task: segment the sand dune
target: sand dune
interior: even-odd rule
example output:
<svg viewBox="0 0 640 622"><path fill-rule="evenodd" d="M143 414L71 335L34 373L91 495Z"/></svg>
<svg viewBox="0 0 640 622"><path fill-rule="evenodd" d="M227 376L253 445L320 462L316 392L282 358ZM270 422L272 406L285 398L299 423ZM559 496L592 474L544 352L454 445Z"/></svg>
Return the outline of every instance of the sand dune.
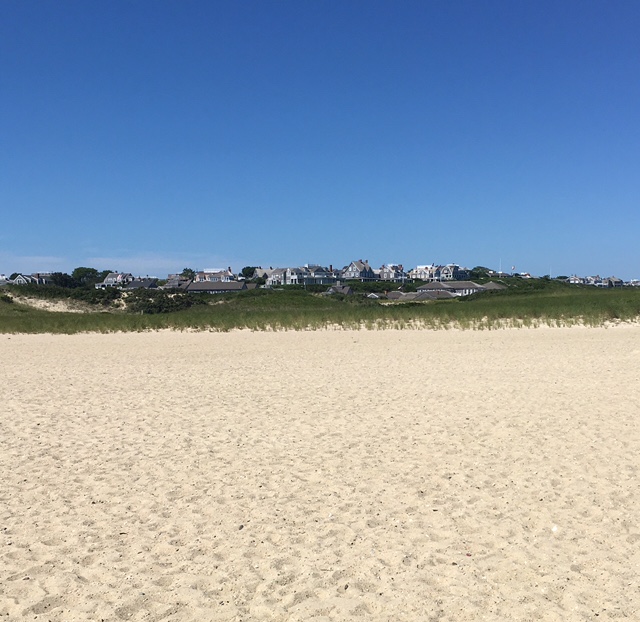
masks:
<svg viewBox="0 0 640 622"><path fill-rule="evenodd" d="M640 619L640 492L638 482L640 434L640 327L478 331L334 331L262 333L173 333L55 336L0 336L0 357L3 373L0 406L0 620L246 620L635 620Z"/></svg>

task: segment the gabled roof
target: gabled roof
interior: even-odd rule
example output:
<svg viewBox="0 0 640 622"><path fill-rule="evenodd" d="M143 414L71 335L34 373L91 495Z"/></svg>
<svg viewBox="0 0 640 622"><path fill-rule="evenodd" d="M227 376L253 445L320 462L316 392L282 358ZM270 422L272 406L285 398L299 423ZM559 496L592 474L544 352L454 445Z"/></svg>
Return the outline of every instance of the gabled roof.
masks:
<svg viewBox="0 0 640 622"><path fill-rule="evenodd" d="M186 291L187 287L191 284L192 280L188 279L179 278L175 279L169 279L165 285L160 288L165 290L172 289L176 289Z"/></svg>
<svg viewBox="0 0 640 622"><path fill-rule="evenodd" d="M355 260L357 261L352 261L349 265L345 267L346 271L349 267L353 266L360 271L370 271L372 270L368 262L360 260Z"/></svg>

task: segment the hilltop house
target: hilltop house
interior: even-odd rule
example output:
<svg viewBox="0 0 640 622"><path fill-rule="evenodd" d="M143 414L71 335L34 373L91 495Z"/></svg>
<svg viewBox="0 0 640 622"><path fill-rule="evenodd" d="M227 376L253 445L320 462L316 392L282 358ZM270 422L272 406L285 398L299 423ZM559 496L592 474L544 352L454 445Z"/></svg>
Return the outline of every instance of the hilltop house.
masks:
<svg viewBox="0 0 640 622"><path fill-rule="evenodd" d="M334 283L336 279L333 273L332 267L328 269L324 267L316 265L306 265L302 267L279 268L267 270L266 285L269 287L285 285L305 285L328 284Z"/></svg>
<svg viewBox="0 0 640 622"><path fill-rule="evenodd" d="M439 266L440 276L440 280L445 281L459 280L463 280L468 278L468 271L456 264L448 264L443 266Z"/></svg>
<svg viewBox="0 0 640 622"><path fill-rule="evenodd" d="M186 291L188 286L192 283L192 280L183 277L179 274L170 274L165 285L161 286L160 289L167 290L171 290Z"/></svg>
<svg viewBox="0 0 640 622"><path fill-rule="evenodd" d="M439 267L433 264L428 265L419 265L408 273L410 278L414 280L427 281L432 281L439 280Z"/></svg>
<svg viewBox="0 0 640 622"><path fill-rule="evenodd" d="M386 264L380 267L379 274L379 278L380 280L396 282L404 282L408 276L404 270L402 265L392 264Z"/></svg>
<svg viewBox="0 0 640 622"><path fill-rule="evenodd" d="M435 282L430 282L417 288L417 292L432 292L445 291L457 296L466 296L484 290L483 286L470 281L461 281Z"/></svg>
<svg viewBox="0 0 640 622"><path fill-rule="evenodd" d="M372 281L377 279L373 269L372 269L367 260L363 261L361 259L352 262L342 270L342 279L349 280Z"/></svg>
<svg viewBox="0 0 640 622"><path fill-rule="evenodd" d="M230 267L225 270L221 269L206 269L202 271L198 271L194 279L195 282L229 282L237 280Z"/></svg>
<svg viewBox="0 0 640 622"><path fill-rule="evenodd" d="M311 265L307 264L303 267L304 272L305 283L309 285L314 284L330 284L335 282L336 280L332 265L328 268L313 264Z"/></svg>
<svg viewBox="0 0 640 622"><path fill-rule="evenodd" d="M144 289L158 289L158 278L136 278L131 281L125 285L123 289L127 290Z"/></svg>
<svg viewBox="0 0 640 622"><path fill-rule="evenodd" d="M120 273L112 272L108 273L103 282L98 283L94 284L96 289L105 289L109 287L117 287L121 288L125 286L129 283L135 279L131 273Z"/></svg>
<svg viewBox="0 0 640 622"><path fill-rule="evenodd" d="M12 284L19 285L33 284L42 285L52 284L51 273L33 273L29 275L23 274L19 274L13 279Z"/></svg>

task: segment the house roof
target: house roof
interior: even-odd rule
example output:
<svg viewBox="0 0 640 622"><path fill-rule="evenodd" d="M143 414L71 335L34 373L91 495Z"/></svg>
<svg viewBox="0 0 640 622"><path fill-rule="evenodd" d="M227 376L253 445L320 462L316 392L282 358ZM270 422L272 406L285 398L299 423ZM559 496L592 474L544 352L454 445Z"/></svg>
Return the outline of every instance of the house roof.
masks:
<svg viewBox="0 0 640 622"><path fill-rule="evenodd" d="M189 285L193 282L189 279L178 278L174 278L168 280L166 284L161 289L171 289L186 290Z"/></svg>
<svg viewBox="0 0 640 622"><path fill-rule="evenodd" d="M430 299L434 300L439 299L446 299L455 298L456 296L453 292L444 290L433 290L431 291L423 291L418 294L417 300L425 300Z"/></svg>
<svg viewBox="0 0 640 622"><path fill-rule="evenodd" d="M417 291L442 290L448 290L452 289L451 284L453 282L443 282L435 281L437 282L432 282L422 285L417 288Z"/></svg>
<svg viewBox="0 0 640 622"><path fill-rule="evenodd" d="M479 290L484 288L478 284L471 281L449 281L448 284L450 288L455 290L464 289L474 289Z"/></svg>
<svg viewBox="0 0 640 622"><path fill-rule="evenodd" d="M202 282L192 282L185 290L189 292L205 292L209 293L216 292L229 292L246 290L248 286L243 282L236 281L226 282L217 282L206 281Z"/></svg>
<svg viewBox="0 0 640 622"><path fill-rule="evenodd" d="M501 290L506 289L506 286L502 284L492 281L489 282L483 285L483 289L486 290Z"/></svg>
<svg viewBox="0 0 640 622"><path fill-rule="evenodd" d="M153 288L157 286L157 279L153 278L148 278L144 279L136 279L128 283L125 288L128 289L139 289L143 288L146 289Z"/></svg>
<svg viewBox="0 0 640 622"><path fill-rule="evenodd" d="M355 260L357 261L353 261L347 266L346 266L344 270L348 270L351 266L354 266L357 270L362 271L370 271L372 270L368 262L360 260Z"/></svg>

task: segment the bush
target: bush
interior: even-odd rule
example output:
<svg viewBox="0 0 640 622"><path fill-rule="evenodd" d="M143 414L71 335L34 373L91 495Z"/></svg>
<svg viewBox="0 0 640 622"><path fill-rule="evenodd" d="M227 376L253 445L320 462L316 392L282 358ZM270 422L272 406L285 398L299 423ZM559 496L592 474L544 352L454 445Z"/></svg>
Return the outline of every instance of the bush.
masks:
<svg viewBox="0 0 640 622"><path fill-rule="evenodd" d="M171 293L163 291L139 289L126 294L126 308L129 313L150 314L169 313L184 310L190 308L195 305L200 305L207 304L207 301L199 296L185 293Z"/></svg>

